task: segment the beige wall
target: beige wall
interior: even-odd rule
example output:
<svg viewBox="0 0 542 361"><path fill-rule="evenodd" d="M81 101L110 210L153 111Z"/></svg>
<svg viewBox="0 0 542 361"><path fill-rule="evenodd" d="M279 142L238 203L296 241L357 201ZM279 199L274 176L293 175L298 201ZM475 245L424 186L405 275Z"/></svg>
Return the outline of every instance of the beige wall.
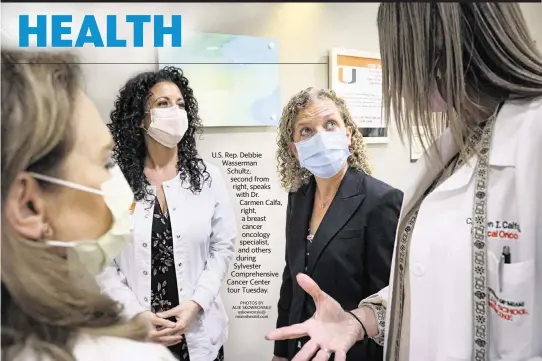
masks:
<svg viewBox="0 0 542 361"><path fill-rule="evenodd" d="M131 4L20 4L8 3L2 5L2 28L16 35L16 13L71 13L75 16L91 12L96 15L116 13L120 15L131 13L175 13L183 15L183 24L185 28L211 32L273 37L278 38L280 46L280 61L287 64L280 65L281 98L283 105L290 96L302 88L310 86L327 87L328 80L327 51L333 47L351 48L378 52L376 21L377 4L284 3L280 4L263 3L243 4L238 3L222 4ZM156 68L151 64L126 64L118 65L86 64L85 70L88 75L88 91L98 104L103 118L107 121L113 98L118 89L129 76L143 70ZM411 164L409 158L409 149L400 143L392 126L389 145L369 145L370 156L375 167L375 175L397 187L404 187ZM209 153L208 143L235 150L241 143L244 149L266 144L272 152L275 138L275 128L248 128L206 129L205 136L201 143L202 153ZM82 52L84 61L91 63L104 62L148 63L157 61L153 48L111 49L84 48ZM533 35L542 49L542 4L521 4ZM128 28L119 26L119 32L126 33ZM227 138L221 135L228 134Z"/></svg>
<svg viewBox="0 0 542 361"><path fill-rule="evenodd" d="M16 15L21 13L124 14L133 13L182 14L185 28L211 32L274 37L279 39L280 59L282 63L295 63L280 65L280 80L282 104L294 93L307 86L328 87L327 51L333 47L350 48L378 52L376 21L377 4L329 4L324 3L304 4L267 4L263 3L247 4L232 3L228 4L85 4L25 4L5 3L1 5L3 28L8 32L16 33ZM87 77L87 91L96 102L104 119L107 120L116 93L130 75L149 69L156 69L154 64L134 64L156 62L155 50L151 48L133 49L102 49L86 48L81 51L84 61L89 63L110 62L125 62L120 65L88 64L84 66ZM200 152L208 159L213 151L262 151L266 158L261 173L273 178L273 193L283 199L285 195L278 187L274 170L274 161L276 129L268 128L239 128L207 129L199 143ZM272 345L263 340L264 332L273 327L275 312L268 321L233 321L230 330L230 342L227 346L227 361L250 361L271 359ZM389 144L369 146L370 157L375 167L375 176L397 187L403 188L408 180L412 166L409 157L409 148L400 143L392 126ZM274 244L274 254L266 260L269 269L278 272L282 271L284 242L283 236L284 222L284 208L268 211L269 227L275 231L271 239ZM542 4L522 4L531 32L542 49ZM269 300L273 304L278 294L279 281L273 283ZM119 31L126 33L128 29L120 27ZM227 303L232 301L226 296Z"/></svg>

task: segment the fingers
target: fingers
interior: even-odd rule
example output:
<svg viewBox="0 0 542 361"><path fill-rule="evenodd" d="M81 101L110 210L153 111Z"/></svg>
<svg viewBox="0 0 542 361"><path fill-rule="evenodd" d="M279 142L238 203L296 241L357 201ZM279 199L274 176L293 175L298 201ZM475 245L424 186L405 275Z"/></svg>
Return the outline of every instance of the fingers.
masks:
<svg viewBox="0 0 542 361"><path fill-rule="evenodd" d="M294 325L280 328L274 330L270 332L266 335L266 340L277 340L294 339L309 335L307 332L308 331L306 322Z"/></svg>
<svg viewBox="0 0 542 361"><path fill-rule="evenodd" d="M334 360L337 361L346 361L346 352L342 351L338 351L334 353L336 354L335 355Z"/></svg>
<svg viewBox="0 0 542 361"><path fill-rule="evenodd" d="M155 315L157 317L152 317L151 319L151 323L155 326L159 326L168 328L172 328L176 326L176 323L159 317Z"/></svg>
<svg viewBox="0 0 542 361"><path fill-rule="evenodd" d="M313 359L313 361L327 361L331 357L331 353L326 350L322 349L321 348Z"/></svg>
<svg viewBox="0 0 542 361"><path fill-rule="evenodd" d="M155 314L160 318L166 319L168 318L177 316L180 312L181 311L180 306L177 306L169 310Z"/></svg>
<svg viewBox="0 0 542 361"><path fill-rule="evenodd" d="M178 343L182 341L183 336L179 335L174 335L170 336L164 336L157 339L154 341L160 343L167 346L173 345Z"/></svg>
<svg viewBox="0 0 542 361"><path fill-rule="evenodd" d="M170 347L176 345L180 343L180 341L176 342L174 342L170 343L162 344L163 346Z"/></svg>
<svg viewBox="0 0 542 361"><path fill-rule="evenodd" d="M305 274L299 273L296 277L297 281L301 288L311 296L314 300L316 302L325 294L316 283L315 281Z"/></svg>
<svg viewBox="0 0 542 361"><path fill-rule="evenodd" d="M164 328L160 330L151 330L149 333L149 337L154 340L158 339L165 336L176 335L175 330L175 328Z"/></svg>
<svg viewBox="0 0 542 361"><path fill-rule="evenodd" d="M167 342L168 343L163 343L161 344L167 347L173 346L180 343L182 341L183 337L181 337L181 339L177 341Z"/></svg>
<svg viewBox="0 0 542 361"><path fill-rule="evenodd" d="M177 335L182 335L188 332L188 327L185 326L179 322L178 321L176 325L172 330L172 334Z"/></svg>
<svg viewBox="0 0 542 361"><path fill-rule="evenodd" d="M315 342L313 340L309 340L299 351L292 360L293 361L307 361L311 360L314 355L318 350L319 349L319 345Z"/></svg>

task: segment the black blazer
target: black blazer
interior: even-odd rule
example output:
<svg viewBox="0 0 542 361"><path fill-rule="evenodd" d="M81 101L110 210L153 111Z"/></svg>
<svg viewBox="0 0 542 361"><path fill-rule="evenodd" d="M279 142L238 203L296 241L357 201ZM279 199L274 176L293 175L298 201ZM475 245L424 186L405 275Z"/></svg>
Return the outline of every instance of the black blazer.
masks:
<svg viewBox="0 0 542 361"><path fill-rule="evenodd" d="M314 178L295 192L289 194L286 221L286 265L284 270L278 305L277 327L282 327L302 322L311 317L315 310L315 305L311 297L304 292L295 280L295 274L305 273L312 277L322 290L339 302L344 309L349 310L356 309L361 300L377 292L388 285L397 224L403 199L402 192L362 172L349 168L342 181L337 193L323 219L313 239L309 257L305 265L305 244L312 213L316 186ZM383 349L371 340L367 344L358 343L347 353L347 361L381 361L383 357ZM297 340L275 341L274 355L291 360L298 350Z"/></svg>

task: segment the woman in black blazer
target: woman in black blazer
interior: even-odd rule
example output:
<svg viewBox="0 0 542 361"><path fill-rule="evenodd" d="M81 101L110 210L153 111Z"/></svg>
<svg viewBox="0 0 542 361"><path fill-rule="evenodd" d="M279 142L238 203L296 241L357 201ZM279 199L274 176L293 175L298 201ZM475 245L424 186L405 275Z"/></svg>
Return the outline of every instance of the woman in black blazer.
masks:
<svg viewBox="0 0 542 361"><path fill-rule="evenodd" d="M286 262L278 305L277 328L302 322L310 318L315 311L315 304L298 285L294 280L297 273L306 273L316 281L324 291L339 302L345 310L356 309L360 301L388 285L396 229L403 196L402 192L370 176L370 168L366 160L365 145L361 134L353 122L343 100L337 97L332 90L309 88L295 95L285 107L280 121L277 160L282 186L289 191L286 221ZM382 361L384 352L373 340L353 346L347 355L347 361ZM308 339L275 341L273 361L291 360ZM314 345L315 352L319 349Z"/></svg>

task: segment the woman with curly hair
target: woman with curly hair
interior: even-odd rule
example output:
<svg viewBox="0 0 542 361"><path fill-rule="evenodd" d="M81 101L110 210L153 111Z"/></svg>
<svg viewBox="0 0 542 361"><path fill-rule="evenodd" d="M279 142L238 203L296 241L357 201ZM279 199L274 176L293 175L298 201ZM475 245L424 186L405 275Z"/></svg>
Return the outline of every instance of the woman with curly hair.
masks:
<svg viewBox="0 0 542 361"><path fill-rule="evenodd" d="M181 70L173 67L167 67L158 71L141 73L129 80L118 95L109 126L115 142L114 159L125 175L135 195L135 200L132 206L132 242L100 278L103 290L125 306L125 315L130 318L136 316L146 319L154 326L150 338L167 346L179 360L210 361L223 359L223 345L227 338L227 318L219 291L233 255L236 235L236 223L231 202L223 179L217 168L203 161L197 154L195 136L200 126L197 102L189 85Z"/></svg>
<svg viewBox="0 0 542 361"><path fill-rule="evenodd" d="M305 321L313 315L316 305L293 280L298 273L306 273L316 280L325 292L339 301L344 309L355 309L361 300L387 285L389 277L396 228L402 202L402 192L372 177L362 135L352 120L344 101L331 90L308 88L294 95L283 110L279 128L277 161L282 186L289 192L286 221L286 261L278 306L277 328ZM357 344L349 351L347 361L382 360L382 348L372 342L368 344ZM295 340L275 342L273 361L291 360L309 339L303 338Z"/></svg>

